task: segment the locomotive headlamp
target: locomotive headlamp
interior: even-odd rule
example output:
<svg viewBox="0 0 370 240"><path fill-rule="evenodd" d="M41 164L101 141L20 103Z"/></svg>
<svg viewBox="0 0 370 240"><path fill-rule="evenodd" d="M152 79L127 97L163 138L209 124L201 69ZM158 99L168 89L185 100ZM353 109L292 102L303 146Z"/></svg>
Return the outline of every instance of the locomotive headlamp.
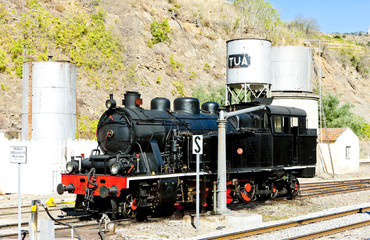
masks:
<svg viewBox="0 0 370 240"><path fill-rule="evenodd" d="M111 174L115 175L117 174L121 171L122 167L122 165L120 163L116 162L112 164L110 168L110 170Z"/></svg>
<svg viewBox="0 0 370 240"><path fill-rule="evenodd" d="M66 167L67 172L70 173L71 173L77 170L78 168L78 163L76 162L69 161L71 162L67 162Z"/></svg>
<svg viewBox="0 0 370 240"><path fill-rule="evenodd" d="M113 94L110 94L110 99L106 101L105 105L107 109L114 109L116 106L116 102L113 98Z"/></svg>

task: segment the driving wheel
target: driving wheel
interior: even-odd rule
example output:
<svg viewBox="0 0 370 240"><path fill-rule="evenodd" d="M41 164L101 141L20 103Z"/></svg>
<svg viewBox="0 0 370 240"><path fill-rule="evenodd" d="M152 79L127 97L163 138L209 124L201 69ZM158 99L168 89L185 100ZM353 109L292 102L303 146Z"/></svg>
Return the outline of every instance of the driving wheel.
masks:
<svg viewBox="0 0 370 240"><path fill-rule="evenodd" d="M270 188L271 193L270 191L270 197L271 199L275 199L276 198L278 194L278 190L274 184L272 184L271 183Z"/></svg>
<svg viewBox="0 0 370 240"><path fill-rule="evenodd" d="M298 179L292 179L291 182L291 187L290 185L291 191L291 195L293 198L297 196L299 193L300 188Z"/></svg>
<svg viewBox="0 0 370 240"><path fill-rule="evenodd" d="M250 181L242 183L237 187L239 188L238 195L239 199L244 202L249 202L255 200L256 196L255 194L256 190L256 186L253 181Z"/></svg>
<svg viewBox="0 0 370 240"><path fill-rule="evenodd" d="M126 217L131 218L135 218L137 213L137 201L133 194L130 194L126 196L126 199L123 205L123 213Z"/></svg>

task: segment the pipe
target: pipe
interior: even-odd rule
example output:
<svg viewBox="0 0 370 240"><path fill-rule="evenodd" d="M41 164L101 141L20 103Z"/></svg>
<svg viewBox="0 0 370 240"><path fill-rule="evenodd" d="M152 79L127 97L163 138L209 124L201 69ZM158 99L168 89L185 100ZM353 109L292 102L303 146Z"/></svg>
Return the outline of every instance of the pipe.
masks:
<svg viewBox="0 0 370 240"><path fill-rule="evenodd" d="M230 117L251 112L265 109L267 107L263 106L258 106L244 109L232 112L226 112L222 109L219 113L218 126L218 160L217 181L218 185L217 194L217 213L220 214L226 213L228 211L227 206L227 202L226 189L227 191L226 180L227 180L226 175L227 171L226 170L226 126L227 118Z"/></svg>

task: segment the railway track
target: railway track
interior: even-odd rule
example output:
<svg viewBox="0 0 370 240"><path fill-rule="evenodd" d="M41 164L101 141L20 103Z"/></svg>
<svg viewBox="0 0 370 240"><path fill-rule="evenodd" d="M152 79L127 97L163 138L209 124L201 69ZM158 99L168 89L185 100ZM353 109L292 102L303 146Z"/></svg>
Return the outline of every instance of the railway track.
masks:
<svg viewBox="0 0 370 240"><path fill-rule="evenodd" d="M343 186L358 186L370 184L370 179L366 178L367 179L358 179L342 180L322 181L318 182L302 183L300 185L301 190L311 190L323 188L335 188Z"/></svg>
<svg viewBox="0 0 370 240"><path fill-rule="evenodd" d="M18 207L11 207L7 208L0 208L0 215L0 219L9 219L9 223L4 224L0 224L0 239L5 239L12 238L18 236L18 222L16 222L16 216L19 212L12 211ZM71 224L75 225L78 227L87 227L95 225L98 226L97 222L92 223L85 221L80 221L86 219L92 216L89 215L81 214L77 216L60 215L56 218L59 222ZM30 216L31 211L28 209L31 209L31 206L26 205L21 207L22 211L22 218L27 217L27 221L22 220L21 225L22 231L27 232L29 224L28 220ZM46 213L45 209L40 206L38 212L40 219L49 219ZM50 212L62 211L65 207L66 206L62 207L50 208L47 210ZM55 228L56 232L63 230L68 229L68 227L58 226L56 223Z"/></svg>
<svg viewBox="0 0 370 240"><path fill-rule="evenodd" d="M66 223L73 226L76 229L90 228L94 229L99 230L99 221L95 220L86 220L89 215L79 215L81 216L72 217L56 218L57 221L62 223ZM5 239L14 237L18 236L18 223L9 223L11 224L6 224L0 225L0 239ZM65 230L70 230L71 228L67 226L62 225L58 223L55 223L55 231L56 235ZM23 229L28 229L29 222L22 222L21 225ZM124 219L122 220L115 221L117 222L128 221L128 219ZM48 216L47 219L49 219Z"/></svg>
<svg viewBox="0 0 370 240"><path fill-rule="evenodd" d="M2 209L0 209L0 217L6 216L17 215L18 213L17 211L11 212L13 211L7 212L1 212ZM30 214L31 212L31 206L22 206L23 209L21 211L22 215L25 214ZM61 210L65 207L59 207L55 208L49 209L50 212L63 211ZM41 207L39 210L40 214L41 213L45 212ZM5 210L7 209L3 209L3 211Z"/></svg>
<svg viewBox="0 0 370 240"><path fill-rule="evenodd" d="M279 231L283 229L291 228L308 224L310 224L342 217L365 212L370 211L370 206L363 208L358 208L346 211L339 212L325 215L292 221L284 223L277 224L264 227L241 231L234 232L210 237L202 238L202 240L225 239L233 239L244 238L257 235L258 234L264 234L269 233L275 231ZM294 237L287 239L308 239L335 233L349 229L370 225L370 219L365 221L359 222L343 226L339 226L335 228L325 230L311 233Z"/></svg>
<svg viewBox="0 0 370 240"><path fill-rule="evenodd" d="M370 189L370 179L354 179L350 180L345 180L331 181L321 182L305 183L300 185L300 193L298 198L307 198L316 196L320 196L333 194L349 192L366 190Z"/></svg>
<svg viewBox="0 0 370 240"><path fill-rule="evenodd" d="M321 231L311 233L303 235L298 236L293 238L287 238L290 240L298 240L311 239L328 235L330 235L345 231L346 230L351 230L351 229L364 227L370 225L370 220L365 220L367 221L364 221L347 225L329 229Z"/></svg>
<svg viewBox="0 0 370 240"><path fill-rule="evenodd" d="M95 222L82 222L84 223L68 222L69 223L75 223L74 226L74 228L78 229L92 227L97 229L98 231L99 223ZM0 239L4 239L18 236L18 234L17 230L7 233L0 234ZM56 234L61 231L70 229L70 228L65 226L55 225L55 229L54 229Z"/></svg>
<svg viewBox="0 0 370 240"><path fill-rule="evenodd" d="M370 179L357 179L353 180L347 180L319 182L305 183L300 185L301 190L301 194L296 199L307 198L317 196L321 196L329 194L333 194L346 192L355 191L365 190L370 188ZM86 221L81 221L79 220L85 216L80 216L76 217L72 217L58 218L58 220L62 222L66 222L72 224L77 228L83 228L90 227L98 229L99 224L95 221L96 222ZM0 240L1 239L17 236L17 229L18 223L10 223L8 224L0 225ZM13 215L17 215L16 208L17 210L17 206L11 207L0 207L0 218L7 217ZM30 208L31 210L31 205L22 206L22 215L31 213ZM56 224L55 229L56 232L62 231L68 229L68 227L57 225ZM57 207L55 208L49 208L49 211L61 211L62 207ZM230 207L235 210L244 208L246 204L241 204L244 206L237 207L239 206ZM22 228L26 228L29 223L25 221L21 223ZM44 215L44 210L41 206L39 209L39 213ZM3 234L1 233L4 229L8 229L8 232ZM258 204L258 202L251 202L251 204ZM276 199L279 200L287 200L284 198L282 199ZM301 225L305 221L298 223ZM15 211L11 212L13 208ZM9 233L9 231L13 231L13 232ZM126 219L125 221L130 221Z"/></svg>
<svg viewBox="0 0 370 240"><path fill-rule="evenodd" d="M82 218L87 217L89 216L87 215L85 216L68 217L62 218L57 218L56 220L60 221L58 222L76 223L80 222ZM0 225L0 230L7 229L16 228L18 227L18 223L11 223L7 224L4 224ZM29 224L28 220L27 222L21 222L21 227L27 227ZM0 236L1 238L1 234Z"/></svg>

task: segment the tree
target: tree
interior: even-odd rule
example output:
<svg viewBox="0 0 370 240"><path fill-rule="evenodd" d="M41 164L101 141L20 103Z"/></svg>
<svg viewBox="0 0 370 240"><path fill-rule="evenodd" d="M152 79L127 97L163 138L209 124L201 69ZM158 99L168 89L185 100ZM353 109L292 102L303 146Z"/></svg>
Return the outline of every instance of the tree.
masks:
<svg viewBox="0 0 370 240"><path fill-rule="evenodd" d="M199 87L192 92L192 96L199 99L200 103L201 104L211 101L219 103L221 106L225 98L225 87L222 85L221 85L217 87L213 87L209 86L210 91L205 90L201 87Z"/></svg>
<svg viewBox="0 0 370 240"><path fill-rule="evenodd" d="M332 95L329 93L322 97L322 104L326 122L326 126L329 128L339 128L348 127L354 131L356 135L362 138L363 137L370 138L370 124L365 121L362 117L358 116L351 112L352 104L347 103L339 107L339 100L337 95Z"/></svg>
<svg viewBox="0 0 370 240"><path fill-rule="evenodd" d="M318 24L316 19L312 18L306 18L300 15L297 15L294 20L288 24L288 27L294 30L294 29L303 33L308 36L312 36L313 35L320 30L320 28Z"/></svg>
<svg viewBox="0 0 370 240"><path fill-rule="evenodd" d="M278 25L281 21L280 16L277 10L273 8L271 4L267 1L263 0L234 0L233 3L239 10L243 16L245 21L246 27L258 33L262 34L273 35Z"/></svg>

